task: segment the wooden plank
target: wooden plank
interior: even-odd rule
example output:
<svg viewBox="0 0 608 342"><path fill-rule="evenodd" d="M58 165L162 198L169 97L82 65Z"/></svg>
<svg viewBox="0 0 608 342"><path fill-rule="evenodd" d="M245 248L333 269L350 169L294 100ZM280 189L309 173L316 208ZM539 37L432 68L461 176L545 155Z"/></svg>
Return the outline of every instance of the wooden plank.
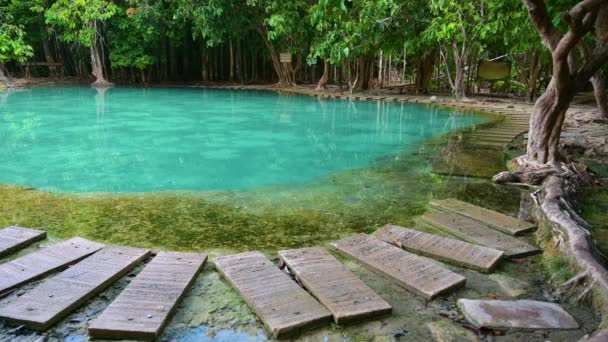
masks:
<svg viewBox="0 0 608 342"><path fill-rule="evenodd" d="M311 295L299 286L286 274L273 265L262 253L254 251L239 254L215 258L214 262L217 268L223 275L240 294L275 338L282 337L322 325L331 321L331 313L314 299Z"/></svg>
<svg viewBox="0 0 608 342"><path fill-rule="evenodd" d="M413 254L380 240L364 234L359 234L331 243L341 253L356 260L372 270L389 278L410 291L415 293L426 299L431 299L465 284L466 278L460 275L442 267L436 263Z"/></svg>
<svg viewBox="0 0 608 342"><path fill-rule="evenodd" d="M293 271L304 287L314 295L333 315L335 323L340 325L352 323L392 313L392 307L341 263L337 259L320 247L313 247L278 252L281 259L289 269Z"/></svg>
<svg viewBox="0 0 608 342"><path fill-rule="evenodd" d="M16 226L12 226L0 230L0 258L17 251L35 242L42 240L46 238L46 232L44 231L26 228Z"/></svg>
<svg viewBox="0 0 608 342"><path fill-rule="evenodd" d="M89 334L95 338L153 340L157 338L167 322L172 316L178 304L191 286L206 263L207 254L197 253L159 252L152 260L89 327Z"/></svg>
<svg viewBox="0 0 608 342"><path fill-rule="evenodd" d="M462 215L485 224L492 228L511 235L519 235L533 230L537 227L535 224L524 221L481 207L455 199L451 198L449 199L431 201L431 205L435 207Z"/></svg>
<svg viewBox="0 0 608 342"><path fill-rule="evenodd" d="M538 253L540 250L533 246L512 236L497 231L479 222L458 214L447 212L429 212L423 215L422 219L429 224L435 227L443 230L459 238L471 243L481 245L499 250L504 251L506 256L515 257L521 257Z"/></svg>
<svg viewBox="0 0 608 342"><path fill-rule="evenodd" d="M7 262L0 265L0 293L9 290L27 282L43 277L51 273L59 270L82 259L104 247L104 245L78 237L70 239L39 250Z"/></svg>
<svg viewBox="0 0 608 342"><path fill-rule="evenodd" d="M462 241L405 228L388 224L375 232L374 235L381 240L394 244L410 252L440 260L444 262L484 272L489 272L497 265L504 253L498 250L482 246L472 244Z"/></svg>
<svg viewBox="0 0 608 342"><path fill-rule="evenodd" d="M35 330L46 330L88 300L105 289L132 269L149 254L150 250L128 247L110 246L104 248L95 254L53 277L45 281L10 304L0 309L0 317L11 323L23 325Z"/></svg>

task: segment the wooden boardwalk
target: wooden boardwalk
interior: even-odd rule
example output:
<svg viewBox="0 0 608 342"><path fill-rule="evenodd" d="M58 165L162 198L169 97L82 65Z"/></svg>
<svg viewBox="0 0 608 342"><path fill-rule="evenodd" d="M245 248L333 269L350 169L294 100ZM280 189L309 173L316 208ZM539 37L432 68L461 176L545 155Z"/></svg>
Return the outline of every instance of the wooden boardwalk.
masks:
<svg viewBox="0 0 608 342"><path fill-rule="evenodd" d="M46 238L46 231L37 230L15 226L11 226L0 230L0 258L17 251L35 242L42 240Z"/></svg>
<svg viewBox="0 0 608 342"><path fill-rule="evenodd" d="M430 211L423 215L422 219L427 223L451 234L470 243L481 245L499 250L504 251L507 256L514 257L519 257L531 255L540 252L540 250L526 242L509 235L497 231L479 222L458 214L447 212Z"/></svg>
<svg viewBox="0 0 608 342"><path fill-rule="evenodd" d="M462 241L396 226L389 224L376 231L373 235L382 240L394 244L410 252L440 260L444 262L472 269L483 272L489 272L496 266L503 255L502 251L482 246L472 244Z"/></svg>
<svg viewBox="0 0 608 342"><path fill-rule="evenodd" d="M86 240L78 237L73 238L39 250L2 264L0 264L0 293L4 292L27 282L40 278L76 262L104 247L104 245Z"/></svg>
<svg viewBox="0 0 608 342"><path fill-rule="evenodd" d="M437 208L462 215L477 221L481 222L490 227L497 230L510 235L519 235L533 230L537 227L535 224L524 221L481 207L455 199L446 199L440 200L431 201L431 205Z"/></svg>
<svg viewBox="0 0 608 342"><path fill-rule="evenodd" d="M415 293L428 300L465 284L466 278L435 263L380 240L364 234L358 234L332 243L332 246L345 255L354 259L376 272L383 275L396 282L410 291Z"/></svg>
<svg viewBox="0 0 608 342"><path fill-rule="evenodd" d="M231 284L237 290L275 338L282 337L325 324L331 321L332 316L330 312L318 302L307 292L299 286L286 274L273 265L262 253L253 251L234 255L219 257L213 260L218 270Z"/></svg>
<svg viewBox="0 0 608 342"><path fill-rule="evenodd" d="M89 334L95 338L109 338L147 340L153 340L157 338L165 325L176 309L177 305L191 286L206 263L207 254L192 253L160 252L152 260L136 277L89 327Z"/></svg>
<svg viewBox="0 0 608 342"><path fill-rule="evenodd" d="M321 247L312 247L292 250L280 251L279 255L287 267L294 272L301 283L309 291L332 313L336 324L347 324L392 313L392 307L362 281L358 278L345 266Z"/></svg>
<svg viewBox="0 0 608 342"><path fill-rule="evenodd" d="M72 267L45 281L35 288L27 292L5 307L0 308L0 318L14 324L24 325L30 328L38 330L46 330L88 300L106 288L136 266L139 262L149 254L149 250L127 247L108 246Z"/></svg>

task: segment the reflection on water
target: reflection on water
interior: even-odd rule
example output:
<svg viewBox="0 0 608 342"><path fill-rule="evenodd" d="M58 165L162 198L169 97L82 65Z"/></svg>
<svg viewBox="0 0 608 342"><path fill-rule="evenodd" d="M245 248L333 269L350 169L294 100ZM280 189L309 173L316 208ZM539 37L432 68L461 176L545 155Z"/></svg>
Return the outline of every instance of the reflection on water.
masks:
<svg viewBox="0 0 608 342"><path fill-rule="evenodd" d="M487 120L481 117L421 105L333 100L262 92L194 89L167 89L63 87L59 88L38 88L8 93L0 110L0 152L5 158L0 167L0 183L9 183L62 192L138 192L162 190L233 190L254 189L262 186L309 183L343 170L368 167L381 157L393 157L405 151L415 151L419 144L430 137Z"/></svg>

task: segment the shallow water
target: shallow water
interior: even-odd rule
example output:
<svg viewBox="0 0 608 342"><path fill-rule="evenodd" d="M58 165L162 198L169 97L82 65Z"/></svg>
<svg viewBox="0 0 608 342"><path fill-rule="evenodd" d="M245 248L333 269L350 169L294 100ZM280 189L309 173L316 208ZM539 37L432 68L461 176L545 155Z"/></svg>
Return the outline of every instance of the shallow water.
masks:
<svg viewBox="0 0 608 342"><path fill-rule="evenodd" d="M375 102L354 102L279 94L272 92L179 88L123 88L97 89L89 87L49 87L7 92L0 99L0 154L4 157L0 169L0 182L64 192L140 192L164 190L192 190L197 191L254 189L263 186L309 183L343 170L368 167L378 159L393 156L400 152L416 150L418 144L428 138L460 128L488 121L485 117L418 105Z"/></svg>

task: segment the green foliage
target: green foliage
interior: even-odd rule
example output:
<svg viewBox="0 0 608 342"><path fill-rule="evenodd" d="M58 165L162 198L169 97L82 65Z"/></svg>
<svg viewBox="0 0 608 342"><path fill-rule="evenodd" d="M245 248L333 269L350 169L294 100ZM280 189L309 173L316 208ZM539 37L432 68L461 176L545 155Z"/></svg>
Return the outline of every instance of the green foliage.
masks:
<svg viewBox="0 0 608 342"><path fill-rule="evenodd" d="M22 25L16 25L12 23L13 19L11 15L3 13L0 8L0 64L11 60L23 62L29 57L33 56L33 50L31 46L25 42L25 33Z"/></svg>
<svg viewBox="0 0 608 342"><path fill-rule="evenodd" d="M97 23L105 21L113 17L119 8L111 1L101 0L56 0L45 13L46 23L55 27L59 30L59 37L66 42L75 42L87 47L92 46L97 40Z"/></svg>
<svg viewBox="0 0 608 342"><path fill-rule="evenodd" d="M110 60L113 67L134 67L138 69L144 69L155 62L154 51L160 40L160 28L158 24L152 24L161 22L160 9L156 6L151 6L145 3L140 3L137 8L133 8L133 14L127 15L126 10L118 13L113 19L108 31L108 36L110 43Z"/></svg>

